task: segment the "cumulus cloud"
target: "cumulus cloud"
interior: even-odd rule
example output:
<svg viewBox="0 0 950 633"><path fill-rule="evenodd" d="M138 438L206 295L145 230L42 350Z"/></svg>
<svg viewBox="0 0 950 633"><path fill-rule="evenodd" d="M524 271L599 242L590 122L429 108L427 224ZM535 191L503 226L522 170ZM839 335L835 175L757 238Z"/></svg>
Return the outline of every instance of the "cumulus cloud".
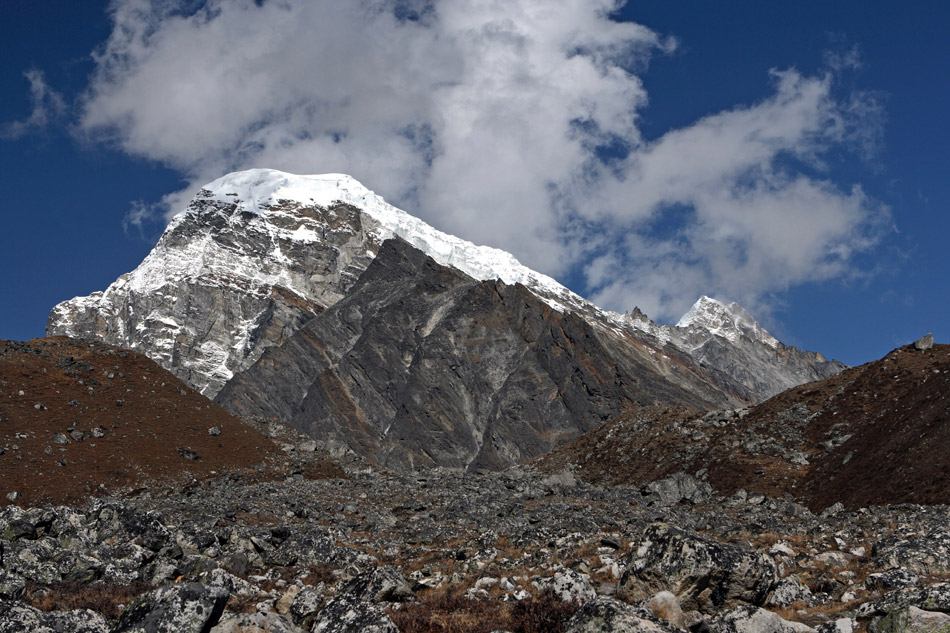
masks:
<svg viewBox="0 0 950 633"><path fill-rule="evenodd" d="M637 304L648 313L668 320L685 311L697 294L717 294L739 300L752 308L766 309L762 299L796 284L825 280L851 274L853 256L871 247L888 223L888 210L867 197L858 185L844 190L820 176L824 168L822 156L830 147L864 141L879 122L874 107L856 108L853 96L843 102L833 97L835 76L805 77L793 70L773 73L774 95L757 104L709 116L686 128L673 131L631 153L620 169L622 178L607 180L600 199L585 212L613 229L622 226L627 237L611 246L611 257L617 264L607 269L596 259L585 270L595 301L619 307Z"/></svg>
<svg viewBox="0 0 950 633"><path fill-rule="evenodd" d="M30 86L31 113L27 118L20 120L5 123L0 126L0 138L8 140L15 140L32 133L38 132L46 129L49 124L63 115L66 109L65 102L59 93L54 90L48 85L42 72L34 68L23 73Z"/></svg>
<svg viewBox="0 0 950 633"><path fill-rule="evenodd" d="M265 166L299 173L348 172L393 202L444 230L511 251L526 264L557 276L582 267L591 296L616 310L638 305L660 318L672 318L700 293L718 293L751 303L791 285L849 274L853 254L869 247L884 212L858 188L840 187L823 175L827 150L854 143L873 126L878 110L866 95L836 95L834 69L813 78L789 69L773 73L772 95L755 104L712 115L657 139L642 139L636 120L648 99L640 78L652 56L673 50L677 42L638 24L611 20L622 0L492 0L228 1L114 0L112 36L95 52L96 70L83 100L80 129L92 138L179 170L191 184L160 201L167 214L180 210L197 187L233 169ZM138 204L126 222L139 225L155 206Z"/></svg>

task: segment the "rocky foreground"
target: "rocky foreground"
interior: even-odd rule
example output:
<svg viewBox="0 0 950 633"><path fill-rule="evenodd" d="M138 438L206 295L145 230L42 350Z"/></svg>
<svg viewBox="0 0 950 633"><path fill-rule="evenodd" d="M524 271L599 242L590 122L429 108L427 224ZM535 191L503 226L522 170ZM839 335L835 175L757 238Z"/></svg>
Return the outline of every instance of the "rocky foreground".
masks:
<svg viewBox="0 0 950 633"><path fill-rule="evenodd" d="M281 435L284 450L302 467L282 481L252 483L234 473L165 493L146 491L133 496L95 499L82 506L7 507L0 512L0 631L211 631L215 632L386 631L612 631L761 633L946 631L950 623L950 512L946 506L899 505L846 511L838 504L818 514L790 500L739 491L726 498L713 495L709 485L682 473L645 486L598 487L581 481L568 471L541 473L521 469L466 474L441 470L406 475L376 472L354 458L339 476L315 479L304 465L321 459L311 443Z"/></svg>

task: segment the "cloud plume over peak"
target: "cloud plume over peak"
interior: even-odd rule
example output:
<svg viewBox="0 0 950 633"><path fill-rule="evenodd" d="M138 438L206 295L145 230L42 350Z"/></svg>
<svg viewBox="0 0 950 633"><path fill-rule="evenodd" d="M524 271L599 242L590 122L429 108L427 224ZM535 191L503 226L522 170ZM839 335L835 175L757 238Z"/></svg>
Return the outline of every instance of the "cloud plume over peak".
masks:
<svg viewBox="0 0 950 633"><path fill-rule="evenodd" d="M112 4L113 32L95 55L97 69L83 99L80 127L87 135L180 171L191 184L163 200L167 213L179 210L198 186L236 168L269 167L299 173L345 172L443 230L509 250L528 265L558 276L581 267L592 298L618 310L638 305L659 318L674 318L702 292L729 296L753 305L787 286L848 274L853 254L871 245L886 213L858 188L839 188L823 174L823 158L829 149L867 141L878 111L865 95L837 95L834 70L813 78L789 69L772 73L772 95L755 104L711 115L657 139L643 139L637 117L648 101L640 77L652 56L673 50L677 43L643 26L610 18L623 3L616 0L398 1L211 0L199 4L166 0L117 0ZM142 222L144 206L138 205L133 223Z"/></svg>

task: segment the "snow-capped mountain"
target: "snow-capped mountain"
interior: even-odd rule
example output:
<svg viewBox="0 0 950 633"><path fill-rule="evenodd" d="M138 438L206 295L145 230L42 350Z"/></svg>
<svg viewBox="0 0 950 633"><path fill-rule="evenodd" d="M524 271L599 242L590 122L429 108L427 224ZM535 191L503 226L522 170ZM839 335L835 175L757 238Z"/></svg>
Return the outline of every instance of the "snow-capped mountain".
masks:
<svg viewBox="0 0 950 633"><path fill-rule="evenodd" d="M759 342L775 349L780 342L758 324L752 316L741 306L737 303L733 302L727 305L709 297L703 295L681 318L676 324L677 328L697 327L735 343L744 338Z"/></svg>
<svg viewBox="0 0 950 633"><path fill-rule="evenodd" d="M676 327L657 325L638 312L631 316L602 310L550 278L524 267L509 253L453 237L394 207L349 176L338 174L299 176L273 170L257 169L225 175L202 188L185 210L174 217L154 249L136 270L120 277L104 291L66 301L54 307L48 323L47 334L99 339L143 352L212 398L232 376L253 364L267 347L281 344L309 320L344 297L376 255L384 240L397 236L443 265L454 268L477 280L499 279L507 284L522 284L556 311L577 314L602 332L647 347L656 364L669 363L673 350L695 356L726 375L718 378L727 401L756 401L788 386L824 376L840 369L816 355L801 358L790 372L783 360L787 351L736 304L727 306L702 298ZM738 379L738 385L727 384L736 373L737 361L722 352L743 345L756 352L741 355L770 366L749 369L754 380Z"/></svg>

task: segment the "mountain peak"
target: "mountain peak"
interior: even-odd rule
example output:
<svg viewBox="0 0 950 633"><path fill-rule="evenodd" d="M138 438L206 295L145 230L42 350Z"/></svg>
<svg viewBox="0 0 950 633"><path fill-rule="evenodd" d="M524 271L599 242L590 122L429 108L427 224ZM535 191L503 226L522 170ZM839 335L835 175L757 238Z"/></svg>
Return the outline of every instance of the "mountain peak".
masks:
<svg viewBox="0 0 950 633"><path fill-rule="evenodd" d="M699 298L677 323L676 327L684 328L691 327L698 327L734 342L741 336L760 342L774 348L778 347L779 341L763 328L745 308L735 302L727 304L713 298L704 295Z"/></svg>

